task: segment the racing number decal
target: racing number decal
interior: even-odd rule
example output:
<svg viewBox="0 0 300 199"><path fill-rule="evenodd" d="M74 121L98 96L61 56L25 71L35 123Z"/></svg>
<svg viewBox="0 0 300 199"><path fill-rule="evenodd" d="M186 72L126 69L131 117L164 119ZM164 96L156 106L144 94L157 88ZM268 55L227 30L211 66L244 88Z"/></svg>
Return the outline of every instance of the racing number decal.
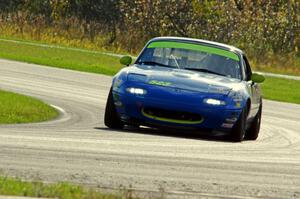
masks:
<svg viewBox="0 0 300 199"><path fill-rule="evenodd" d="M171 84L171 82L167 82L154 80L151 80L149 83L149 84L161 86L170 86Z"/></svg>

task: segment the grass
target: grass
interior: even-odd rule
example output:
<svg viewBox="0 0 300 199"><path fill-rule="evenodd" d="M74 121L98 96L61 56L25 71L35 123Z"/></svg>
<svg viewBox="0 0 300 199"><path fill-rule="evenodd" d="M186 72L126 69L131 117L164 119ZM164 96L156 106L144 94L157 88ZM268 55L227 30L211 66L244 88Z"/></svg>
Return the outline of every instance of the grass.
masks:
<svg viewBox="0 0 300 199"><path fill-rule="evenodd" d="M68 49L60 49L54 48L33 46L25 44L15 43L0 41L0 57L3 58L14 60L27 62L56 67L95 73L110 75L116 74L122 67L119 62L119 58L102 54L98 51L90 52L76 51ZM286 102L296 103L300 104L300 81L283 79L270 77L267 77L267 80L262 85L264 96L264 98L274 100ZM274 69L275 72L280 72L275 69Z"/></svg>
<svg viewBox="0 0 300 199"><path fill-rule="evenodd" d="M42 102L36 99L18 94L13 93L0 90L0 124L11 124L20 123L39 122L48 120L53 119L58 116L58 112L53 108Z"/></svg>
<svg viewBox="0 0 300 199"><path fill-rule="evenodd" d="M252 60L251 64L255 70L263 72L277 73L278 74L296 75L300 76L300 57L298 56L294 53L277 55L274 54L270 55L263 58L258 58L258 56L254 57L252 57L251 62ZM261 59L258 62L257 59Z"/></svg>
<svg viewBox="0 0 300 199"><path fill-rule="evenodd" d="M263 95L265 99L267 99L285 102L295 103L300 104L300 81L295 80L283 79L281 78L267 77L265 82L262 85Z"/></svg>
<svg viewBox="0 0 300 199"><path fill-rule="evenodd" d="M124 191L124 193L116 194L108 194L99 192L90 188L89 189L84 187L67 183L47 184L40 182L27 182L17 179L5 177L0 177L0 195L13 196L39 197L49 198L70 199L133 199L132 192L128 191Z"/></svg>
<svg viewBox="0 0 300 199"><path fill-rule="evenodd" d="M119 62L119 58L105 55L98 53L87 52L83 52L71 50L43 47L34 46L23 44L0 41L0 58L2 58L44 65L81 71L88 72L99 73L108 75L112 75L122 68Z"/></svg>

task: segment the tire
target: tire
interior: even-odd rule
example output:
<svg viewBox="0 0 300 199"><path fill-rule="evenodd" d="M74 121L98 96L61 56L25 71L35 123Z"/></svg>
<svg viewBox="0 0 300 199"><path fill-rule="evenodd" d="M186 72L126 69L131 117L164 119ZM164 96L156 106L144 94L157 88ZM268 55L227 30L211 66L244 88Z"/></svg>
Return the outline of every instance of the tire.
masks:
<svg viewBox="0 0 300 199"><path fill-rule="evenodd" d="M140 126L139 124L128 124L127 126L130 128L138 129Z"/></svg>
<svg viewBox="0 0 300 199"><path fill-rule="evenodd" d="M113 129L122 129L124 126L123 122L120 119L116 111L116 110L113 98L112 89L110 89L110 90L107 101L106 105L104 121L105 126L106 126Z"/></svg>
<svg viewBox="0 0 300 199"><path fill-rule="evenodd" d="M242 142L246 134L246 124L248 112L247 108L244 108L240 115L239 119L237 121L233 127L233 128L231 132L231 137L232 141L237 142Z"/></svg>
<svg viewBox="0 0 300 199"><path fill-rule="evenodd" d="M256 140L259 134L260 130L261 123L262 109L262 103L259 108L259 110L252 123L246 134L246 139L251 140Z"/></svg>

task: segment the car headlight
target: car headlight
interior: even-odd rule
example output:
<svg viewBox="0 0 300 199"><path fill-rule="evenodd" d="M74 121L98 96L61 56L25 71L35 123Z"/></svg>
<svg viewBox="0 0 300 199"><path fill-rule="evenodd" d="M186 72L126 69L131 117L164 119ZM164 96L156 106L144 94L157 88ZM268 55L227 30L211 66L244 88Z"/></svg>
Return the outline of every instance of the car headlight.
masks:
<svg viewBox="0 0 300 199"><path fill-rule="evenodd" d="M141 88L137 88L132 87L128 88L127 87L126 91L132 94L140 95L144 95L148 92L147 91Z"/></svg>
<svg viewBox="0 0 300 199"><path fill-rule="evenodd" d="M211 105L219 106L224 105L226 105L226 102L225 101L211 98L206 98L205 100L204 98L204 103Z"/></svg>

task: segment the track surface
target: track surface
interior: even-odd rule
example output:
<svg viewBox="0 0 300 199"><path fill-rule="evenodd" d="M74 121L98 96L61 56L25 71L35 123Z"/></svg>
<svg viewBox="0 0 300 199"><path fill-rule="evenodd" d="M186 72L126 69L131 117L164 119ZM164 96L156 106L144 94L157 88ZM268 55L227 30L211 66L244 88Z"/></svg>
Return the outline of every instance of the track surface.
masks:
<svg viewBox="0 0 300 199"><path fill-rule="evenodd" d="M39 124L7 125L0 126L0 169L3 174L17 176L25 179L34 180L39 179L48 182L67 181L112 189L124 186L143 191L153 191L164 190L167 198L182 197L200 198L221 197L225 196L236 198L254 197L271 198L300 198L300 106L291 104L268 101L264 101L263 123L261 134L257 141L247 141L240 143L231 143L219 137L181 133L161 132L149 129L114 131L105 128L102 121L106 100L110 85L111 77L93 74L83 73L9 61L0 60L0 88L25 94L36 97L65 110L58 120Z"/></svg>

